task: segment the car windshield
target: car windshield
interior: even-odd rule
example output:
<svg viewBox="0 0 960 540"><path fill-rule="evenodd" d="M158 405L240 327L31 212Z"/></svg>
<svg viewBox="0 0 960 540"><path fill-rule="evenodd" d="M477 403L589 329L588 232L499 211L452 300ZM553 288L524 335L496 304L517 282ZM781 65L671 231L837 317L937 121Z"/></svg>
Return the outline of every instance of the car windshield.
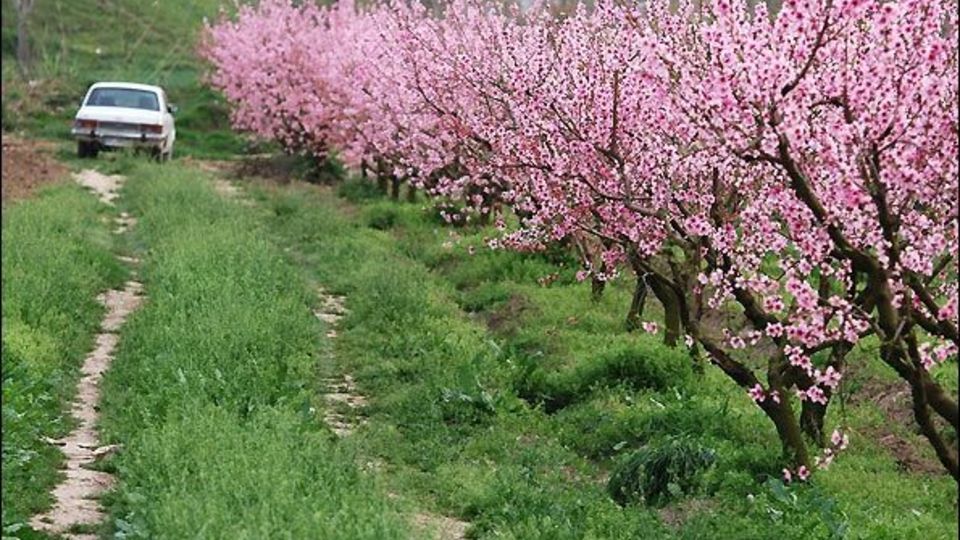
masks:
<svg viewBox="0 0 960 540"><path fill-rule="evenodd" d="M86 103L87 106L99 106L120 107L159 111L159 102L157 94L151 91L122 88L101 87L93 90Z"/></svg>

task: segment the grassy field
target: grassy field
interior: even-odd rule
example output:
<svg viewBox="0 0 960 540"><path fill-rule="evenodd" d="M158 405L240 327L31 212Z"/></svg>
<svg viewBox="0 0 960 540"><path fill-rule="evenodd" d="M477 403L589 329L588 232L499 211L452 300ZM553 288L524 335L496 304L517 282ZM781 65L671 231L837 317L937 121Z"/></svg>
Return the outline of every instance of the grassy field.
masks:
<svg viewBox="0 0 960 540"><path fill-rule="evenodd" d="M193 169L143 164L131 169L122 204L141 219L132 237L132 248L143 257L142 275L148 302L124 327L116 360L105 378L102 426L108 442L124 443L124 452L102 466L120 476L120 486L107 500L112 516L103 531L129 538L395 538L403 537L404 525L372 480L361 475L348 448L339 447L320 419L316 372L323 345L320 324L308 310L312 299L296 269L282 259L280 250L266 239L255 212L221 198Z"/></svg>
<svg viewBox="0 0 960 540"><path fill-rule="evenodd" d="M30 40L33 51L32 69L28 78L21 77L15 60L16 38L16 11L13 0L2 0L2 33L3 129L63 142L65 154L75 152L69 133L71 121L88 86L97 81L122 80L163 86L172 102L180 107L177 116L177 155L225 159L243 151L244 141L230 131L226 105L218 95L202 84L204 68L195 53L204 17L215 18L222 3L218 0L53 0L36 2L29 19Z"/></svg>
<svg viewBox="0 0 960 540"><path fill-rule="evenodd" d="M591 302L589 284L575 282L573 262L560 255L526 255L490 251L483 243L492 230L446 228L422 205L380 201L361 185L348 183L339 189L354 205L326 190L303 187L262 189L259 198L270 210L271 231L295 252L294 259L320 282L348 296L349 312L337 343L336 370L354 375L369 398L367 425L353 437L357 453L382 464L383 476L391 489L417 500L417 504L469 520L476 538L878 538L903 539L952 538L957 535L955 483L944 474L901 471L894 454L874 440L878 427L892 423L870 401L852 399L866 376L893 381L861 350L857 375L847 386L847 407L834 406L828 425L849 424L855 442L830 470L808 485L784 487L779 480L779 446L772 428L746 396L712 367L697 375L686 352L664 348L657 337L624 332L623 319L629 300L628 283L613 283L599 303ZM908 426L899 426L896 434L936 471L927 445ZM621 508L608 493L610 476L621 489ZM648 318L658 320L657 306L648 306ZM559 273L547 287L539 278Z"/></svg>
<svg viewBox="0 0 960 540"><path fill-rule="evenodd" d="M103 307L94 299L99 292L122 283L127 272L113 259L107 208L77 186L61 185L44 191L37 198L4 208L2 228L2 362L3 382L2 519L4 536L16 532L33 513L50 504L48 492L61 476L56 471L63 457L57 448L41 441L43 437L59 438L72 427L67 411L82 360L93 344L93 337L99 327Z"/></svg>

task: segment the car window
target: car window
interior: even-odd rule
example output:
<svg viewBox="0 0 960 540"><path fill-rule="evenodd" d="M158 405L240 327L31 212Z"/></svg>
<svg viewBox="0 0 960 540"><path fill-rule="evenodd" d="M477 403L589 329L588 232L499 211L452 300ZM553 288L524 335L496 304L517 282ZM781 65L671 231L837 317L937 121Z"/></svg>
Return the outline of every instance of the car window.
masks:
<svg viewBox="0 0 960 540"><path fill-rule="evenodd" d="M132 108L156 111L160 110L157 93L151 91L121 88L101 87L93 90L87 100L86 106L106 106Z"/></svg>

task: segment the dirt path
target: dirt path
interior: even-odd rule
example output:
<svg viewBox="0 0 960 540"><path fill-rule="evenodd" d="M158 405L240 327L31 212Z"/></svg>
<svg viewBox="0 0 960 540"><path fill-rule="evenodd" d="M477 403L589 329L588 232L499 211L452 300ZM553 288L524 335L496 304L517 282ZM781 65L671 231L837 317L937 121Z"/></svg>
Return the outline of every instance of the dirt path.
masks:
<svg viewBox="0 0 960 540"><path fill-rule="evenodd" d="M355 414L343 414L362 409L366 404L366 398L358 392L352 376L345 373L341 378L329 378L324 380L326 391L323 396L327 404L324 414L324 421L339 437L346 437L353 433L362 421L358 422ZM313 312L316 317L328 326L326 337L333 339L337 338L336 323L347 313L344 304L345 300L343 296L330 294L322 288L318 288L317 293L321 306Z"/></svg>
<svg viewBox="0 0 960 540"><path fill-rule="evenodd" d="M325 422L340 438L350 436L364 420L357 421L357 414L343 414L358 411L366 405L367 399L358 391L351 374L343 374L341 378L329 378L324 380L327 391L323 395L327 405L324 415ZM418 512L412 516L411 521L415 531L435 540L465 540L469 523L451 517L424 512ZM321 306L314 311L314 315L328 326L327 337L333 339L337 338L336 324L347 312L344 297L327 292L322 288L318 288L317 293Z"/></svg>
<svg viewBox="0 0 960 540"><path fill-rule="evenodd" d="M100 446L97 424L99 419L100 381L112 361L119 338L117 333L128 316L139 307L143 300L141 283L129 280L122 290L109 290L97 297L107 310L101 323L101 333L97 335L94 348L84 360L71 413L78 420L79 426L63 439L47 441L61 447L66 459L65 478L53 489L54 505L48 512L33 517L30 524L34 529L64 536L70 539L93 540L97 535L71 533L78 527L88 528L99 524L105 517L98 500L99 496L113 485L113 475L87 468L99 458L118 450L118 445ZM73 175L77 182L93 190L101 201L112 205L124 177L110 177L88 170ZM136 222L124 213L118 220L119 227L114 232L120 235ZM128 257L117 257L127 264L135 264L138 260Z"/></svg>

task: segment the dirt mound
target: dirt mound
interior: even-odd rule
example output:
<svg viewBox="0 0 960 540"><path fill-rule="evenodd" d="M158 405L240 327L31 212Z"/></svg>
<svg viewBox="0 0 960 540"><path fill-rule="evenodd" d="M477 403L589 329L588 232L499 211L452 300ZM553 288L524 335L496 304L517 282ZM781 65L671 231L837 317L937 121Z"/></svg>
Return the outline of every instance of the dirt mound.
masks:
<svg viewBox="0 0 960 540"><path fill-rule="evenodd" d="M37 190L40 186L65 179L67 174L67 168L53 157L56 146L49 142L23 139L12 134L2 134L2 199L4 203L29 196Z"/></svg>

